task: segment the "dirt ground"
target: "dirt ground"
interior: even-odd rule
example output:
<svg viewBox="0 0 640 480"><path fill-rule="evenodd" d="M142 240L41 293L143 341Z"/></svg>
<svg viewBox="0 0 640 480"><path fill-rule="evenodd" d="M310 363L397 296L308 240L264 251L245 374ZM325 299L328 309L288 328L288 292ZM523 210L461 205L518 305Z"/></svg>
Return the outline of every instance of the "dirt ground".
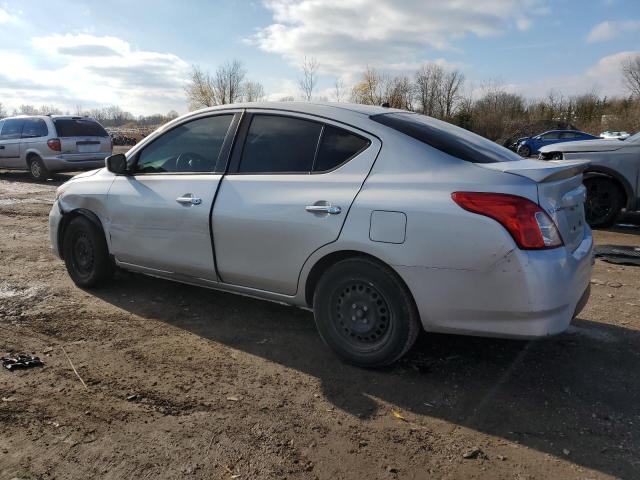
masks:
<svg viewBox="0 0 640 480"><path fill-rule="evenodd" d="M55 187L69 177L64 175L44 184L33 183L25 173L0 172L0 352L31 352L42 357L45 367L13 372L0 369L0 479L130 479L137 478L252 479L590 479L640 479L640 268L596 262L591 301L566 334L540 341L524 342L424 334L405 360L385 370L369 371L345 365L330 352L316 333L310 312L132 274L119 274L111 287L87 292L74 287L62 264L49 250L47 218ZM640 245L639 226L596 232L597 243ZM482 452L474 458L463 458L464 453L477 447Z"/></svg>

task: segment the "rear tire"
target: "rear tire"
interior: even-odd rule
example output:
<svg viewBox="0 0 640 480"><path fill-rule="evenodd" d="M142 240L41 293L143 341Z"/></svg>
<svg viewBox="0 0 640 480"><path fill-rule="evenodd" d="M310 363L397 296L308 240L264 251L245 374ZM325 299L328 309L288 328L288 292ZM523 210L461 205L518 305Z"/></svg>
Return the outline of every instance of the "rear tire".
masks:
<svg viewBox="0 0 640 480"><path fill-rule="evenodd" d="M530 156L531 154L531 149L529 146L525 145L519 147L517 153L524 158L526 158Z"/></svg>
<svg viewBox="0 0 640 480"><path fill-rule="evenodd" d="M91 221L81 215L72 219L64 231L63 248L63 256L68 273L77 286L83 288L91 288L103 285L109 281L113 274L113 266L108 253L108 249L103 231Z"/></svg>
<svg viewBox="0 0 640 480"><path fill-rule="evenodd" d="M320 279L315 290L313 304L316 324L320 335L327 345L346 361L361 367L379 367L391 364L399 359L413 346L420 330L419 315L413 300L406 287L394 271L371 260L362 258L342 260L329 268Z"/></svg>
<svg viewBox="0 0 640 480"><path fill-rule="evenodd" d="M619 216L624 203L624 194L618 183L613 179L605 177L593 177L584 180L584 184L587 190L587 197L585 205L587 222L594 228L602 228L611 226Z"/></svg>
<svg viewBox="0 0 640 480"><path fill-rule="evenodd" d="M32 177L33 178L38 181L44 181L51 177L51 175L45 165L43 161L38 157L32 156L29 162L29 171Z"/></svg>

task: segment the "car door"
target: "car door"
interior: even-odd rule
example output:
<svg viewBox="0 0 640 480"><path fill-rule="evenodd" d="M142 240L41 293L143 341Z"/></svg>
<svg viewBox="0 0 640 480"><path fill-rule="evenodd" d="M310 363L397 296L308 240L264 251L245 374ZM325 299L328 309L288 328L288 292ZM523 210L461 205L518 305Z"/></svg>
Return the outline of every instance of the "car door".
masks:
<svg viewBox="0 0 640 480"><path fill-rule="evenodd" d="M8 168L16 168L20 167L20 139L25 119L19 118L17 119L5 119L0 132L0 166Z"/></svg>
<svg viewBox="0 0 640 480"><path fill-rule="evenodd" d="M541 136L541 141L537 148L538 149L544 146L550 145L556 143L560 142L560 133L558 132L549 132Z"/></svg>
<svg viewBox="0 0 640 480"><path fill-rule="evenodd" d="M370 170L382 144L376 137L344 125L307 116L256 110L244 118L228 174L223 179L213 210L212 223L218 271L222 281L230 284L289 295L296 294L299 273L304 263L315 250L337 239L350 207Z"/></svg>
<svg viewBox="0 0 640 480"><path fill-rule="evenodd" d="M215 281L216 276L209 221L212 205L228 159L233 133L239 121L240 111L203 116L183 122L158 136L129 159L131 174L117 176L110 188L107 200L108 210L107 229L110 236L111 252L119 262L168 276L185 276Z"/></svg>

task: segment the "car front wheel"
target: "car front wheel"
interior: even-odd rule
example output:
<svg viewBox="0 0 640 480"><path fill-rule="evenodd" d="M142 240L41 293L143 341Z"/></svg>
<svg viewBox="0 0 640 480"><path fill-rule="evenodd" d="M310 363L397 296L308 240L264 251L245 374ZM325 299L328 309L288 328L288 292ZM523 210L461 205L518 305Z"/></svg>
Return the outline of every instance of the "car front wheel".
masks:
<svg viewBox="0 0 640 480"><path fill-rule="evenodd" d="M388 268L364 257L340 261L328 269L321 278L315 291L313 304L316 324L321 337L337 354L350 363L364 367L379 367L393 363L405 354L415 342L420 328L419 316L413 300L406 287L395 273Z"/></svg>
<svg viewBox="0 0 640 480"><path fill-rule="evenodd" d="M620 214L624 201L623 194L619 186L613 179L604 177L585 178L584 182L587 192L587 197L585 205L586 209L586 221L593 227L607 227L612 225L616 220Z"/></svg>
<svg viewBox="0 0 640 480"><path fill-rule="evenodd" d="M34 179L39 181L43 181L47 180L50 176L49 172L41 159L37 157L33 157L29 163L29 171L31 175Z"/></svg>
<svg viewBox="0 0 640 480"><path fill-rule="evenodd" d="M524 146L519 147L518 152L519 155L525 158L529 157L531 154L531 148L526 145L522 145Z"/></svg>
<svg viewBox="0 0 640 480"><path fill-rule="evenodd" d="M105 238L101 229L90 220L81 215L72 219L64 231L63 248L63 256L68 273L76 285L82 288L89 288L101 286L111 278L113 273L113 267L109 256Z"/></svg>

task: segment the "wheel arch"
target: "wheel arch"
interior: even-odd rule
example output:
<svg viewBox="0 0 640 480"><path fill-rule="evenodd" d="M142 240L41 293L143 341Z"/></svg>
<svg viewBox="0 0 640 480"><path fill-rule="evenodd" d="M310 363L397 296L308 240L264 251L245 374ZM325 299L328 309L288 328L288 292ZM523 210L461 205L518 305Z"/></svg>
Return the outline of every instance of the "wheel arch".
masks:
<svg viewBox="0 0 640 480"><path fill-rule="evenodd" d="M404 280L392 266L387 262L372 254L357 250L337 250L326 254L317 260L310 269L304 281L304 303L310 308L313 304L313 296L318 282L322 276L330 267L343 260L357 258L367 259L387 268L394 273L405 289L415 306L416 304L412 292Z"/></svg>
<svg viewBox="0 0 640 480"><path fill-rule="evenodd" d="M635 197L633 193L633 189L627 179L618 172L605 166L596 165L594 166L589 166L583 175L584 179L601 177L604 178L609 178L617 182L625 195L624 205L627 210L635 210Z"/></svg>
<svg viewBox="0 0 640 480"><path fill-rule="evenodd" d="M97 227L102 233L106 237L104 228L100 219L94 212L84 208L77 208L63 214L57 233L58 243L58 251L60 258L64 259L64 249L63 245L64 239L64 234L68 226L73 219L79 217L83 217L87 219Z"/></svg>

